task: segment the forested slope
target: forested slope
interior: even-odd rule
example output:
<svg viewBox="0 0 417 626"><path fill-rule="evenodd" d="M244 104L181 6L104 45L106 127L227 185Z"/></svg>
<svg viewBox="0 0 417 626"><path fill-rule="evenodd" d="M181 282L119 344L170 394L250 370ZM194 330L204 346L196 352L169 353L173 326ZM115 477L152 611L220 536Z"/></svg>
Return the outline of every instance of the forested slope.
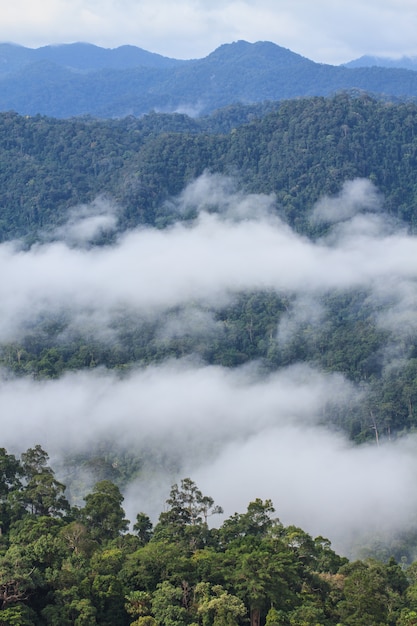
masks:
<svg viewBox="0 0 417 626"><path fill-rule="evenodd" d="M195 121L183 115L150 115L139 120L129 117L121 121L59 120L41 117L22 117L12 113L2 113L0 120L1 193L0 197L2 240L34 234L39 226L43 228L61 223L67 209L75 204L89 202L99 194L108 194L121 204L120 228L159 223L170 212L164 201L206 170L233 176L241 188L250 193L277 193L277 208L298 231L311 234L311 229L305 222L305 216L322 195L339 192L344 181L359 177L369 177L384 195L384 206L388 212L403 219L413 228L416 218L415 185L417 107L412 104L385 104L377 102L365 95L357 97L343 94L332 99L318 98L283 102L278 111L242 125L238 116L243 107L230 108L231 122L226 121L227 108L222 114L225 121L219 123L219 114ZM233 119L241 124L227 133ZM219 124L226 130L218 135Z"/></svg>
<svg viewBox="0 0 417 626"><path fill-rule="evenodd" d="M402 220L412 234L417 221L417 107L412 104L383 104L365 96L343 94L331 99L320 98L283 102L277 110L243 124L242 106L196 121L181 115L170 116L153 114L142 119L127 118L121 121L61 120L4 113L0 117L0 222L2 239L22 238L26 245L60 238L58 229L67 223L70 207L100 201L116 207L116 230L101 231L95 241L105 247L115 241L118 233L140 226L167 228L178 221L194 223L196 207L180 210L173 198L204 172L231 176L239 192L274 194L274 211L299 234L315 239L327 233L330 225L310 219L314 205L323 195L340 193L344 182L360 177L372 181L381 193L381 205L386 214ZM372 304L367 289L341 289L320 296L324 312L321 326L306 318L289 343L280 345L275 332L296 301L293 291L244 290L228 305L207 308L225 331L214 339L210 333L182 334L161 340L159 318L120 316L112 325L118 341L111 345L92 337L89 341L78 331L62 339L70 321L64 313L41 318L16 342L3 342L2 363L16 373L47 377L61 375L64 371L100 365L122 368L197 353L208 363L232 367L260 358L269 372L299 362L309 362L327 371L340 372L353 382L368 385L371 390L366 403L337 416L332 408L332 420L359 440L374 436L375 425L369 415L377 414L381 433L390 434L415 427L417 386L414 381L416 338L411 334L404 348L402 334L377 324L375 307L389 307L392 303ZM387 370L384 354L386 344L393 342L406 358ZM218 133L219 122L227 127L237 122L230 132ZM181 308L173 307L171 315L178 316Z"/></svg>

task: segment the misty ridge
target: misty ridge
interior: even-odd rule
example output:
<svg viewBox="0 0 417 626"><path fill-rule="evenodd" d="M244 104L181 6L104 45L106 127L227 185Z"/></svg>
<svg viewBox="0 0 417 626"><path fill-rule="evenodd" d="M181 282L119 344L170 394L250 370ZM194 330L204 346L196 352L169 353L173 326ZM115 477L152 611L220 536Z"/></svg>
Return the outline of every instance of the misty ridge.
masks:
<svg viewBox="0 0 417 626"><path fill-rule="evenodd" d="M132 520L139 507L155 517L172 483L187 474L223 506L226 517L256 498L272 498L281 520L329 537L337 550L348 553L374 536L388 538L413 530L417 503L413 487L416 468L415 437L378 412L378 382L413 366L412 343L416 338L417 240L402 222L384 212L384 196L368 178L348 179L336 195L323 195L307 217L321 232L314 240L296 232L277 212L275 195L243 193L232 179L206 172L167 202L181 219L163 229L145 226L117 233L119 207L103 197L70 210L66 224L45 232L45 238L29 247L16 240L1 244L0 329L3 368L0 394L5 420L2 431L3 446L16 453L38 441L50 453L53 464L72 487L67 463L72 458L85 458L104 446L112 459L139 458L139 471L122 480L127 514ZM357 317L369 335L356 338L365 356L342 355L343 360L363 358L362 374L356 377L337 363L337 354L326 354L325 342L336 341L342 351L331 308L345 299L350 303L344 314ZM69 362L66 353L81 342L85 347L84 361ZM145 336L149 352L127 352L126 344ZM236 344L244 337L254 355L239 362ZM43 368L30 369L37 342L45 347L39 358ZM93 245L102 232L115 234L108 244ZM91 468L85 463L83 481L92 483ZM351 440L359 431L367 441L358 446ZM244 302L244 320L233 317ZM100 349L110 356L100 364Z"/></svg>

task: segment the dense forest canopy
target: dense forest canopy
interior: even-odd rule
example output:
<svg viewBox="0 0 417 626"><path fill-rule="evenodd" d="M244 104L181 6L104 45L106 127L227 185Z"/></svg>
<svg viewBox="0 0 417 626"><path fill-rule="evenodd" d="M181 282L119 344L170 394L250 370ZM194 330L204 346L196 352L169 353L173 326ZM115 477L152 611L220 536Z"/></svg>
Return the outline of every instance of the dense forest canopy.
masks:
<svg viewBox="0 0 417 626"><path fill-rule="evenodd" d="M204 495L193 480L186 478L173 485L163 511L154 525L146 513L139 512L130 531L123 507L123 497L118 487L109 480L101 480L87 493L81 506L71 506L66 498L64 485L56 480L48 455L39 444L22 453L20 459L1 448L0 453L1 468L0 617L2 624L26 626L65 625L208 626L271 625L284 626L349 624L353 626L397 625L406 626L414 623L416 612L416 584L415 563L405 571L392 557L385 564L371 559L350 562L336 553L327 539L321 536L315 538L294 525L284 526L276 516L271 500L254 499L243 513L236 512L216 528L209 528L208 518L223 511L210 496Z"/></svg>
<svg viewBox="0 0 417 626"><path fill-rule="evenodd" d="M210 117L193 120L184 115L151 114L139 119L131 117L118 121L98 121L91 119L58 120L39 116L22 117L10 112L0 115L1 194L0 199L2 240L35 234L39 226L43 229L64 223L69 208L78 204L91 202L99 195L108 195L120 206L119 229L145 224L163 226L179 216L170 216L168 199L180 193L186 185L206 171L235 177L238 187L249 193L276 193L276 207L297 231L314 236L314 230L306 222L306 216L321 196L339 192L344 182L359 177L370 178L384 196L384 208L388 213L398 216L413 228L416 220L415 179L415 161L416 105L377 102L364 94L341 94L331 99L319 98L283 102L276 111L263 115L269 107L230 107Z"/></svg>

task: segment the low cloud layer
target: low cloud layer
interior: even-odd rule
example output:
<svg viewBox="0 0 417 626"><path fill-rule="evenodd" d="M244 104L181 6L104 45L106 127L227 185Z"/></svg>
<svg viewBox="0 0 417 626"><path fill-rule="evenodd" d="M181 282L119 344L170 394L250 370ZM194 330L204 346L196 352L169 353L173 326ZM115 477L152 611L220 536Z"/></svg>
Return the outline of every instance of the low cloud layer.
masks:
<svg viewBox="0 0 417 626"><path fill-rule="evenodd" d="M359 214L365 212L380 211L382 200L381 196L376 188L369 179L359 179L361 178L345 182L341 191L337 196L333 197L325 196L317 202L311 217L312 222L326 222L332 224L348 220Z"/></svg>
<svg viewBox="0 0 417 626"><path fill-rule="evenodd" d="M307 366L295 366L263 378L255 366L232 370L201 365L185 360L139 370L122 379L109 372L81 372L42 382L25 379L3 381L0 387L0 404L7 409L7 419L3 421L2 442L7 449L26 448L40 441L55 462L64 454L86 451L95 447L100 440L113 441L115 448L141 454L144 450L157 448L160 455L170 454L175 468L171 474L151 475L133 482L125 491L127 515L133 520L138 510L145 510L156 519L168 494L170 485L185 476L191 476L203 491L224 507L226 516L245 510L248 502L258 497L272 499L279 517L286 524L297 524L314 535L327 535L339 551L346 552L364 536L408 529L417 511L417 496L413 487L417 470L415 437L381 445L353 446L342 436L319 425L324 408L329 402L336 406L360 397L357 391L339 375L324 375Z"/></svg>
<svg viewBox="0 0 417 626"><path fill-rule="evenodd" d="M82 205L69 212L68 218L65 224L54 231L54 237L65 241L67 244L77 246L85 246L104 235L109 234L115 231L117 226L117 210L110 201L103 197L99 197L90 205Z"/></svg>
<svg viewBox="0 0 417 626"><path fill-rule="evenodd" d="M357 186L363 186L362 181L347 184L341 195L334 203L336 213L343 199L356 207L354 216L346 220L346 211L340 211L340 220L323 240L313 242L297 234L273 214L274 198L260 195L244 196L218 187L219 178L206 175L182 195L183 206L188 207L191 201L200 214L192 224L180 222L165 231L150 228L127 232L114 245L89 248L72 246L64 241L34 246L29 250L21 250L16 244L8 243L0 245L0 263L3 269L0 287L0 341L18 338L29 322L38 315L65 312L75 315L81 311L105 319L122 310L151 315L191 302L214 307L223 305L232 295L244 290L270 290L319 295L331 289L365 288L398 299L404 291L416 294L417 262L417 239L392 224L382 213L358 211ZM86 217L82 217L78 225L72 222L64 239L74 243L74 232L83 232ZM370 196L374 206L377 193L368 191L365 195L365 210ZM206 211L207 197L219 212Z"/></svg>
<svg viewBox="0 0 417 626"><path fill-rule="evenodd" d="M272 498L283 521L297 523L318 534L327 532L337 540L340 532L364 522L375 525L380 516L365 517L369 509L369 479L380 475L371 499L391 524L417 504L417 498L404 500L396 482L407 485L412 480L412 459L401 446L384 449L350 447L341 436L327 431L319 425L323 409L329 402L341 405L358 392L339 375L326 376L306 366L294 366L264 378L255 366L231 370L201 365L185 360L139 370L122 379L113 373L100 371L69 374L58 380L37 382L27 379L3 380L0 390L0 405L8 408L2 431L2 442L7 448L15 449L18 432L19 448L29 447L39 440L55 459L69 452L87 451L101 440L114 440L119 448L140 451L155 446L171 455L183 475L190 475L225 508L226 514L245 509L248 502L256 497ZM173 476L167 477L158 504L145 495L148 486L141 483L130 485L127 501L130 516L149 505L161 508ZM133 495L145 487L140 500ZM394 498L401 507L391 507Z"/></svg>
<svg viewBox="0 0 417 626"><path fill-rule="evenodd" d="M249 438L244 444L234 442L225 448L215 462L196 471L195 476L197 483L216 496L217 501L226 503L228 512L245 510L245 503L258 497L273 499L277 515L284 524L295 524L315 535L329 536L335 549L343 553L349 553L364 542L386 537L410 528L415 518L417 499L412 495L417 467L416 456L417 439L413 437L380 447L370 446L352 447L342 437L312 425L296 426L288 420L287 424L264 430Z"/></svg>
<svg viewBox="0 0 417 626"><path fill-rule="evenodd" d="M140 509L155 515L161 510L170 484L188 474L224 508L227 515L244 510L251 498L272 498L282 522L298 524L314 534L325 534L343 551L362 533L407 529L417 514L417 500L413 488L417 468L415 436L377 446L353 447L343 436L322 427L323 410L361 400L361 394L339 374L326 375L307 365L292 366L265 377L257 363L233 370L210 366L190 357L131 371L123 376L102 369L67 374L58 380L36 381L4 373L0 382L0 404L3 408L2 445L15 453L40 442L56 461L64 454L89 450L101 440L114 442L115 448L136 451L156 449L173 457L171 475L159 477L150 498L151 484L138 481L127 488L127 512L132 520ZM417 296L417 238L383 215L381 196L368 180L347 181L338 197L322 199L313 212L314 219L333 223L325 237L314 242L297 234L276 216L274 196L242 195L228 179L206 175L194 182L173 203L180 215L194 208L198 217L192 222L180 222L167 230L139 229L120 236L112 245L93 247L88 243L104 225L113 228L117 213L101 201L73 213L59 240L23 249L15 242L0 245L0 343L18 340L39 317L64 312L72 328L103 339L111 332L111 322L121 314L159 320L159 339L179 337L186 332L214 337L221 331L212 313L243 290L270 290L291 295L291 302L276 331L277 342L284 346L304 323L320 327L324 314L320 297L336 289L362 288L367 294L379 325L398 338L398 320L411 337L417 332L414 313Z"/></svg>

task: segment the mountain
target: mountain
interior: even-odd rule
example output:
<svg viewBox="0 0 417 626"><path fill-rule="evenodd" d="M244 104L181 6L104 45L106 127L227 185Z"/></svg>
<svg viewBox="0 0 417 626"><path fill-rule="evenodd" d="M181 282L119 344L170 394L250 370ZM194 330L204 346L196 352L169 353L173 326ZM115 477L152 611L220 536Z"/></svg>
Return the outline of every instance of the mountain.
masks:
<svg viewBox="0 0 417 626"><path fill-rule="evenodd" d="M108 50L85 44L73 44L65 46L49 46L35 50L4 44L0 52L4 69L0 81L0 111L12 110L25 115L39 114L61 118L84 115L100 118L121 118L129 115L140 116L153 110L167 112L185 112L194 116L209 114L215 110L236 103L247 104L303 97L330 95L343 90L359 90L378 95L384 99L417 99L417 73L405 69L376 67L350 68L316 63L291 51L270 42L251 43L239 41L229 44L224 44L203 59L183 61L162 57L131 46Z"/></svg>
<svg viewBox="0 0 417 626"><path fill-rule="evenodd" d="M184 61L168 58L155 53L148 52L138 47L126 45L113 49L108 49L85 43L78 43L46 46L35 49L28 48L14 44L2 43L0 47L0 76L6 76L32 64L47 61L76 71L91 72L107 68L122 70L139 66L148 67L172 67L184 63Z"/></svg>
<svg viewBox="0 0 417 626"><path fill-rule="evenodd" d="M351 68L374 67L399 68L417 71L417 57L408 57L404 56L398 59L395 59L383 57L364 55L343 65L346 67Z"/></svg>

